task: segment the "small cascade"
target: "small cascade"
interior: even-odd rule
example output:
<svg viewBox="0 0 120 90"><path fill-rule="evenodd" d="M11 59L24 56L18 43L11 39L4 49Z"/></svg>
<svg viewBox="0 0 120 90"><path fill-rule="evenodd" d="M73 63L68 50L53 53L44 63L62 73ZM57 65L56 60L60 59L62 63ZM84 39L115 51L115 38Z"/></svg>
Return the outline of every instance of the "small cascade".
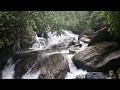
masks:
<svg viewBox="0 0 120 90"><path fill-rule="evenodd" d="M73 63L72 60L72 56L73 58L74 54L68 54L70 55L66 55L67 60L68 60L70 72L68 72L65 78L66 79L74 79L79 78L80 79L84 79L86 74L87 74L87 71L86 70L78 69L77 68ZM80 44L82 44L82 46L78 52L82 51L88 47L88 44L85 43L81 41Z"/></svg>
<svg viewBox="0 0 120 90"><path fill-rule="evenodd" d="M55 45L56 43L56 45L63 42L68 42L68 41L72 39L70 38L75 38L77 42L78 35L73 34L72 32L63 30L63 34L62 34L59 36L57 36L56 32L54 33L49 32L48 34L49 38L48 40L49 46L51 45Z"/></svg>
<svg viewBox="0 0 120 90"><path fill-rule="evenodd" d="M11 57L10 57L7 62L4 68L4 70L2 70L2 79L13 79L14 77L13 78L14 74L14 70L16 63L17 63L21 60L16 61L13 65L13 61Z"/></svg>
<svg viewBox="0 0 120 90"><path fill-rule="evenodd" d="M54 45L57 45L64 42L64 43L67 42L71 41L74 37L77 41L78 35L73 34L72 32L63 30L64 33L58 36L57 37L57 33L56 32L52 33L53 32L48 32L47 34L49 38L47 40L42 37L38 37L36 33L36 43L35 43L31 46L33 47L28 49L40 50L44 50Z"/></svg>
<svg viewBox="0 0 120 90"><path fill-rule="evenodd" d="M37 49L42 50L46 47L46 40L44 38L40 37L37 36L37 33L36 36L36 43L35 43L31 46L33 47L28 49L32 49L37 50Z"/></svg>
<svg viewBox="0 0 120 90"><path fill-rule="evenodd" d="M76 42L78 39L78 35L73 34L72 32L63 30L64 33L59 36L58 37L55 31L54 33L48 32L47 34L49 38L48 37L47 43L49 43L45 46L44 39L36 36L37 43L36 43L32 46L35 48L36 46L36 49L43 49L43 45L44 46L47 47L44 49L46 49L51 46L61 44L59 43L63 43L71 41L71 37L73 39L74 37ZM44 56L48 56L53 54L58 53L64 54L67 59L69 64L70 72L68 72L65 78L66 79L74 79L78 77L82 79L86 77L85 76L87 73L88 72L81 69L77 69L75 65L73 63L71 59L74 55L75 54L69 54L69 49L65 50L64 50L57 52L59 51L49 53L45 53ZM31 69L23 76L23 80L24 79L30 78L35 76L33 75L36 75L40 73L40 72L39 70L36 74L32 74L30 73ZM87 49L88 44L81 41L80 44L82 44L82 46L79 51L83 51L86 47ZM44 42L43 43L43 44L40 43Z"/></svg>
<svg viewBox="0 0 120 90"><path fill-rule="evenodd" d="M44 50L44 54L43 52L41 56L44 57L46 57L53 54L58 53L60 53L65 56L65 57L68 61L70 72L67 73L65 79L74 79L78 78L82 79L86 77L85 76L87 73L87 71L81 69L77 69L77 67L73 64L72 60L72 56L73 58L74 54L69 54L69 49L71 48L66 48L62 50L63 49L56 51L58 50L47 52L48 49L49 51L49 47L51 50L51 46L58 45L62 43L62 44L67 43L69 44L75 37L76 42L78 39L78 35L73 34L72 32L63 30L64 33L59 36L56 35L58 34L49 32L47 34L49 38L47 40L42 37L38 37L36 33L36 43L33 44L31 48L28 48L34 51L41 50L41 51ZM6 64L3 71L2 72L2 78L5 79L14 79L14 69L17 62L21 60L19 60L16 62L14 64L11 57ZM22 77L22 79L38 79L41 72L40 69L38 71L34 72L32 72L33 69L38 62L36 62ZM82 46L78 51L78 52L82 51L89 46L88 45L88 44L81 41L80 40L80 44L82 44Z"/></svg>
<svg viewBox="0 0 120 90"><path fill-rule="evenodd" d="M2 79L13 79L14 74L14 70L15 64L13 64L12 58L9 58L9 59L6 64L3 71L2 72Z"/></svg>
<svg viewBox="0 0 120 90"><path fill-rule="evenodd" d="M77 78L84 79L86 74L87 74L87 71L81 69L77 69L77 68L73 63L71 58L75 55L67 55L66 57L68 61L69 65L70 72L68 72L65 78L66 79L76 79Z"/></svg>
<svg viewBox="0 0 120 90"><path fill-rule="evenodd" d="M31 71L37 63L37 61L27 72L23 75L22 79L38 79L40 74L40 70L39 70L35 73L31 73Z"/></svg>

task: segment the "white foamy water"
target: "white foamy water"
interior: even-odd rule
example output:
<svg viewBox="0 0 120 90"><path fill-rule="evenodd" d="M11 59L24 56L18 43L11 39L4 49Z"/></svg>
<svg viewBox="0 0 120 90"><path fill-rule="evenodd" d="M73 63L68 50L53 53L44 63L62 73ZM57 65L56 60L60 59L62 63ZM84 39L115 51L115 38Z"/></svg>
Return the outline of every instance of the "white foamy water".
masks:
<svg viewBox="0 0 120 90"><path fill-rule="evenodd" d="M88 44L81 41L80 40L80 44L82 44L82 47L80 48L81 50L79 51L82 51L88 47Z"/></svg>
<svg viewBox="0 0 120 90"><path fill-rule="evenodd" d="M14 71L15 73L14 69L17 62L18 63L20 60L17 61L13 64L12 58L10 57L5 66L3 70L2 71L2 79L14 79Z"/></svg>
<svg viewBox="0 0 120 90"><path fill-rule="evenodd" d="M79 78L80 79L84 79L86 74L88 74L86 73L88 72L81 69L77 69L79 70L75 70L74 72L68 72L66 77L64 78L67 79L74 79Z"/></svg>
<svg viewBox="0 0 120 90"><path fill-rule="evenodd" d="M69 54L69 50L61 50L59 53L58 51L56 52L46 53L42 56L44 57L45 56L47 56L58 53L65 54Z"/></svg>
<svg viewBox="0 0 120 90"><path fill-rule="evenodd" d="M6 64L3 71L2 72L2 79L13 79L14 71L15 64L12 63L12 58L9 58L9 59Z"/></svg>
<svg viewBox="0 0 120 90"><path fill-rule="evenodd" d="M81 79L85 78L85 76L87 73L87 71L81 69L77 69L77 68L73 63L71 58L75 55L66 55L67 60L68 60L70 72L68 72L65 78L66 79L74 79L78 77Z"/></svg>
<svg viewBox="0 0 120 90"><path fill-rule="evenodd" d="M36 33L36 38L35 36L36 40L36 43L33 44L31 48L28 49L37 50L40 49L38 50L43 50L45 47L46 46L45 39L41 37L38 37Z"/></svg>
<svg viewBox="0 0 120 90"><path fill-rule="evenodd" d="M86 74L87 74L87 71L86 70L78 69L77 68L73 63L72 61L72 57L76 54L70 54L72 55L68 54L70 55L66 55L67 60L68 60L70 72L68 72L65 78L66 79L73 79L77 78L84 79ZM85 50L88 46L88 44L81 41L80 44L82 44L82 47L77 51L79 52Z"/></svg>
<svg viewBox="0 0 120 90"><path fill-rule="evenodd" d="M63 43L70 42L74 37L77 42L78 38L78 35L73 34L72 32L63 30L64 34L60 35L62 36L57 36L56 33L53 33L49 32L48 35L49 37L46 44L46 39L45 39L41 37L38 37L36 34L36 43L33 44L31 48L28 49L32 49L34 51L41 50L45 50L50 48L51 46L61 44L59 43ZM74 55L75 54L69 54L69 48L66 50L62 50L58 52L57 51L55 52L47 53L43 53L44 55L42 56L46 56L51 55L56 53L60 53L64 55L67 58L69 65L70 72L68 72L65 78L66 79L74 79L78 77L79 78L83 79L87 73L87 71L81 69L77 69L75 65L73 63L71 59ZM14 64L12 63L12 59L10 58L5 66L3 71L2 72L2 78L5 79L14 79L14 69L17 62ZM37 72L33 73L32 72L33 67L37 64L34 64L22 77L22 79L38 79L41 72L39 69ZM82 44L82 47L76 52L78 52L82 51L88 47L88 44L81 41L80 40L80 44Z"/></svg>
<svg viewBox="0 0 120 90"><path fill-rule="evenodd" d="M23 75L22 79L38 79L40 74L40 70L39 70L35 73L31 73L31 71L37 63L37 61L27 72Z"/></svg>
<svg viewBox="0 0 120 90"><path fill-rule="evenodd" d="M84 78L87 73L88 72L81 69L77 69L75 65L73 63L71 59L71 58L74 56L69 54L69 49L67 50L63 50L59 52L57 52L45 53L44 56L53 55L51 54L59 53L64 54L68 61L69 65L70 72L68 72L65 78L66 79L74 79L78 77L82 79L83 78ZM72 32L63 30L64 34L60 35L62 36L57 36L56 33L53 33L49 32L48 35L49 36L48 41L48 47L52 46L53 45L58 45L60 43L65 43L65 40L67 42L72 39L69 38L75 38L76 42L78 39L78 35L73 34ZM82 44L82 47L76 52L78 52L82 51L88 47L88 44L81 41L80 40L80 44Z"/></svg>
<svg viewBox="0 0 120 90"><path fill-rule="evenodd" d="M62 35L57 36L56 32L53 33L49 32L47 34L49 38L48 38L47 43L47 45L45 41L46 41L44 38L40 37L39 38L36 34L36 43L32 45L32 47L28 49L40 50L44 50L54 45L57 45L64 42L64 43L70 41L71 41L72 38L75 38L77 42L78 37L79 36L72 33L73 32L63 30L64 34L60 34Z"/></svg>
<svg viewBox="0 0 120 90"><path fill-rule="evenodd" d="M30 71L29 71L24 75L23 75L22 79L38 79L40 74L40 70L35 73L30 73Z"/></svg>

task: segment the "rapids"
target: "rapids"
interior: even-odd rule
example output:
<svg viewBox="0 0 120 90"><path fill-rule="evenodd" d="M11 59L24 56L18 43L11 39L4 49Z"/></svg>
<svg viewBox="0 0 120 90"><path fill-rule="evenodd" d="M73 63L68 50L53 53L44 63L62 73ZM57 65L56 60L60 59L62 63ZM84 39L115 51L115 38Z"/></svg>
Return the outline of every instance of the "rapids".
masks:
<svg viewBox="0 0 120 90"><path fill-rule="evenodd" d="M60 36L57 36L56 33L53 33L49 32L48 34L49 38L47 40L41 37L38 37L36 34L36 43L33 44L31 48L28 49L36 51L39 50L48 50L46 49L51 48L51 46L57 45L61 43L66 43L72 40L73 40L74 37L77 42L78 38L78 35L71 33L73 32L63 30L64 33ZM75 65L73 63L71 59L72 58L74 54L69 54L69 48L67 48L67 49L59 51L47 53L47 51L44 55L44 56L53 55L51 54L59 53L63 54L66 59L68 60L70 72L68 72L65 78L66 79L74 79L78 77L82 79L86 77L85 76L87 73L88 72L81 69L77 69ZM6 64L3 71L2 72L2 79L14 79L14 71L15 73L14 69L16 64L19 60L15 63L14 64L11 57ZM22 77L22 79L38 79L38 78L40 74L40 69L38 72L34 73L30 73L31 69L36 65L34 64ZM80 44L82 44L82 46L79 51L81 51L85 49L86 47L87 49L88 44L85 43L81 41Z"/></svg>

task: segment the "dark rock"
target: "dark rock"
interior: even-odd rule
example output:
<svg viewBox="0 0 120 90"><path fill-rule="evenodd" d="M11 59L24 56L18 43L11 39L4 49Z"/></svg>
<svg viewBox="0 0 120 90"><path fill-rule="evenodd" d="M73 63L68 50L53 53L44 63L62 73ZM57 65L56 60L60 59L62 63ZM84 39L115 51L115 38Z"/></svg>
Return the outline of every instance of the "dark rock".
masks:
<svg viewBox="0 0 120 90"><path fill-rule="evenodd" d="M85 79L105 79L105 77L103 73L101 72L89 72L85 75Z"/></svg>
<svg viewBox="0 0 120 90"><path fill-rule="evenodd" d="M70 43L73 42L74 43L73 40L75 39L72 38L68 38L70 39L66 39L61 43L57 44L50 47L50 52L60 51L68 48L69 45L70 47ZM74 44L74 45L75 45L76 44Z"/></svg>
<svg viewBox="0 0 120 90"><path fill-rule="evenodd" d="M91 37L95 32L93 30L85 30L85 31L81 33L78 37L78 40L85 35L88 36L86 37L90 39Z"/></svg>
<svg viewBox="0 0 120 90"><path fill-rule="evenodd" d="M0 79L2 79L2 70L0 70Z"/></svg>
<svg viewBox="0 0 120 90"><path fill-rule="evenodd" d="M68 48L71 46L76 44L75 39L75 38L69 43Z"/></svg>
<svg viewBox="0 0 120 90"><path fill-rule="evenodd" d="M82 46L82 44L77 44L73 47L77 47L81 48Z"/></svg>
<svg viewBox="0 0 120 90"><path fill-rule="evenodd" d="M34 73L38 71L39 69L41 72L39 78L40 79L64 79L66 74L67 74L68 71L69 73L69 68L67 60L59 53L55 54L54 54L44 58L45 59L40 60L38 64L31 70L31 73Z"/></svg>
<svg viewBox="0 0 120 90"><path fill-rule="evenodd" d="M77 53L77 51L81 48L75 47L71 47L69 50L69 54L73 54Z"/></svg>
<svg viewBox="0 0 120 90"><path fill-rule="evenodd" d="M58 51L62 50L66 48L65 45L66 44L60 43L62 44L55 45L51 47L51 50L54 51Z"/></svg>
<svg viewBox="0 0 120 90"><path fill-rule="evenodd" d="M118 68L120 65L120 50L118 50L119 48L119 44L115 42L101 42L103 43L99 43L93 46L90 46L88 47L84 50L80 52L73 56L72 60L76 67L79 68L86 69L84 70L91 71L99 71L101 72L115 69L119 69ZM116 51L117 50L119 51Z"/></svg>
<svg viewBox="0 0 120 90"><path fill-rule="evenodd" d="M14 51L13 50L14 45L8 45L10 46L6 46L2 48L0 48L0 70L2 72L1 70L5 68L4 67L8 59L12 56Z"/></svg>
<svg viewBox="0 0 120 90"><path fill-rule="evenodd" d="M75 41L74 43L73 41L69 43L68 47L71 47L69 46L75 45Z"/></svg>
<svg viewBox="0 0 120 90"><path fill-rule="evenodd" d="M42 33L37 33L38 37L42 37L46 39L50 38L49 37L47 34L47 32L40 32Z"/></svg>
<svg viewBox="0 0 120 90"><path fill-rule="evenodd" d="M114 37L110 35L110 32L109 32L107 27L105 27L100 30L94 33L96 34L93 34L90 42L88 45L89 46L91 46L101 42L107 42L114 41Z"/></svg>
<svg viewBox="0 0 120 90"><path fill-rule="evenodd" d="M37 62L40 56L38 52L33 52L31 53L17 54L13 57L13 61L16 62L17 60L21 60L16 64L15 68L15 72L14 77L16 79L21 79L24 74Z"/></svg>
<svg viewBox="0 0 120 90"><path fill-rule="evenodd" d="M120 67L117 71L117 79L120 79Z"/></svg>

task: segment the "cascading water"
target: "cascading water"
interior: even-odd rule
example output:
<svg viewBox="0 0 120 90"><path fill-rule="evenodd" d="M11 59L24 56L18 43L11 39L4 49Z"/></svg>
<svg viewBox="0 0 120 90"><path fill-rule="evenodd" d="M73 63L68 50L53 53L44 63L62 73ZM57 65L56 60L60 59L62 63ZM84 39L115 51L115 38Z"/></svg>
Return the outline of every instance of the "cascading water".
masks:
<svg viewBox="0 0 120 90"><path fill-rule="evenodd" d="M31 71L33 68L37 63L37 61L27 72L23 75L22 79L38 79L38 78L40 74L40 70L39 70L35 73L31 73Z"/></svg>
<svg viewBox="0 0 120 90"><path fill-rule="evenodd" d="M4 70L2 70L2 79L13 79L14 77L13 78L14 74L14 70L16 63L17 63L21 60L16 61L13 65L13 61L11 57L10 57L7 62L4 68Z"/></svg>
<svg viewBox="0 0 120 90"><path fill-rule="evenodd" d="M73 32L63 30L63 34L62 34L59 36L58 37L56 32L52 33L53 32L48 32L47 34L49 38L47 40L41 37L38 37L36 34L36 43L35 43L31 46L33 47L29 49L40 50L44 50L52 46L57 45L61 43L70 41L72 39L70 38L75 38L77 42L78 37L79 36L72 33Z"/></svg>
<svg viewBox="0 0 120 90"><path fill-rule="evenodd" d="M86 74L87 74L87 71L86 70L78 69L77 68L73 63L72 60L72 56L73 58L74 54L68 54L70 55L66 55L67 60L68 60L70 72L68 72L65 78L66 79L73 79L77 78L84 79ZM81 42L79 43L83 45L82 46L79 51L79 52L82 51L87 48L88 44L84 43L85 42Z"/></svg>
<svg viewBox="0 0 120 90"><path fill-rule="evenodd" d="M14 71L15 64L12 63L12 58L9 58L9 59L6 64L3 71L2 72L2 79L13 79Z"/></svg>
<svg viewBox="0 0 120 90"><path fill-rule="evenodd" d="M66 79L74 79L78 77L78 78L83 79L84 79L86 74L87 74L87 71L85 71L81 69L77 69L75 65L73 63L71 59L74 55L66 55L67 60L68 60L70 72L68 72L65 78Z"/></svg>
<svg viewBox="0 0 120 90"><path fill-rule="evenodd" d="M67 58L69 65L70 72L68 72L65 78L66 79L74 79L78 77L82 79L86 77L85 76L87 73L88 72L81 69L77 69L75 65L73 63L71 59L74 55L75 54L69 54L69 49L67 50L63 50L59 52L53 52L44 54L47 55L51 55L57 53L65 54L66 59ZM76 42L78 38L78 35L76 35L69 31L64 31L64 35L58 36L54 36L50 34L51 36L50 40L51 40L52 43L49 44L54 44L63 42L66 40L64 39L71 38L69 37L75 38ZM88 44L81 41L80 40L80 44L82 44L82 48L81 46L80 50L77 51L82 51L87 48Z"/></svg>
<svg viewBox="0 0 120 90"><path fill-rule="evenodd" d="M56 33L53 33L49 32L48 34L48 38L49 36L48 40L45 39L41 37L38 37L36 34L36 43L34 43L30 49L35 50L33 51L41 50L45 50L51 47L52 46L57 45L61 43L65 43L68 42L68 43L73 40L74 37L77 42L78 37L79 36L72 33L73 32L63 30L64 34L60 35L62 36L57 36ZM78 77L83 78L84 78L87 73L88 72L81 69L77 69L75 65L73 63L71 59L72 58L74 54L69 54L69 48L67 49L65 49L58 52L59 51L48 53L43 54L45 55L45 56L57 53L61 53L62 54L67 58L69 65L70 72L68 72L65 78L66 79L74 79ZM2 72L2 78L5 79L13 79L14 77L13 78L14 74L14 71L15 65L17 62L14 64L13 65L12 60L11 57L8 61L8 66L7 64ZM31 69L36 65L33 65L32 68L29 69L22 77L22 79L38 79L38 78L40 74L40 70L35 73L31 73ZM81 51L84 50L87 46L87 44L81 41L80 44L82 44L82 47L77 51Z"/></svg>
<svg viewBox="0 0 120 90"><path fill-rule="evenodd" d="M32 46L33 47L28 49L32 49L37 50L40 49L38 50L43 50L45 47L46 46L45 39L41 37L38 37L36 33L36 38L35 36L36 40L36 44L35 42Z"/></svg>

